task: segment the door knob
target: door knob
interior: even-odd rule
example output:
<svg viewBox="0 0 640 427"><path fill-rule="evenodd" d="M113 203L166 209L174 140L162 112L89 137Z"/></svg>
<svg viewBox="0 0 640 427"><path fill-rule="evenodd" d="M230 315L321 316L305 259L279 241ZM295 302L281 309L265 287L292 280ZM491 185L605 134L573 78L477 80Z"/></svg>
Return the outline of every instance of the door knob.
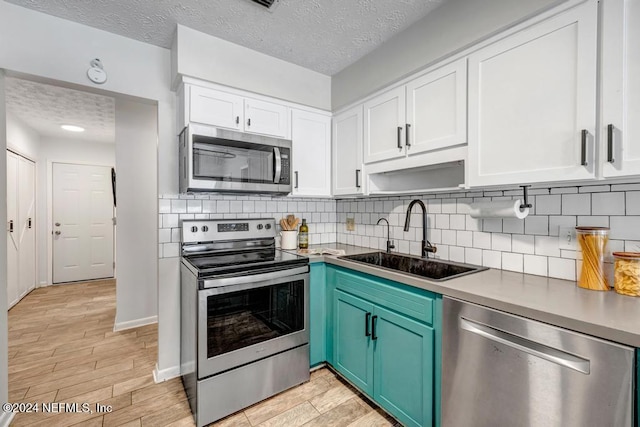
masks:
<svg viewBox="0 0 640 427"><path fill-rule="evenodd" d="M55 226L59 227L61 225L58 221L57 223L56 221Z"/></svg>
<svg viewBox="0 0 640 427"><path fill-rule="evenodd" d="M61 233L61 231L55 231L54 234L56 235L60 235Z"/></svg>

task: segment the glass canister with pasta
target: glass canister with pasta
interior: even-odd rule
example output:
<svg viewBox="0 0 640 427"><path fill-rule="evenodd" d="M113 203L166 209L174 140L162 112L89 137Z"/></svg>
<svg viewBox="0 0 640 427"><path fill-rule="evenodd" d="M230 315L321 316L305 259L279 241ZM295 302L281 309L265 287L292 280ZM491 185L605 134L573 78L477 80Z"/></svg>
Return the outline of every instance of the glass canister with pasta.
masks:
<svg viewBox="0 0 640 427"><path fill-rule="evenodd" d="M640 252L614 252L613 254L615 262L614 267L614 289L620 294L631 296L640 296Z"/></svg>
<svg viewBox="0 0 640 427"><path fill-rule="evenodd" d="M582 288L593 290L608 291L610 288L605 275L604 266L604 258L608 241L609 227L576 227L576 233L582 254L582 266L579 271L578 286Z"/></svg>

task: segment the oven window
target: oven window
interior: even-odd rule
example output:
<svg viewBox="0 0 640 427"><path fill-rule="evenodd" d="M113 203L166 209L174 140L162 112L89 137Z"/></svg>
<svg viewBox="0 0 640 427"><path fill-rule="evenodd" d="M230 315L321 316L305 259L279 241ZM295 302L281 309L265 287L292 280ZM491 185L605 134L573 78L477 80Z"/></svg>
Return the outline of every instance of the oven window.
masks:
<svg viewBox="0 0 640 427"><path fill-rule="evenodd" d="M274 183L274 167L275 161L273 147L250 143L195 136L193 147L193 172L194 178L221 181L258 183Z"/></svg>
<svg viewBox="0 0 640 427"><path fill-rule="evenodd" d="M219 295L212 295L207 298L207 353L209 358L255 344L296 332L304 329L304 280L298 280L255 289Z"/></svg>

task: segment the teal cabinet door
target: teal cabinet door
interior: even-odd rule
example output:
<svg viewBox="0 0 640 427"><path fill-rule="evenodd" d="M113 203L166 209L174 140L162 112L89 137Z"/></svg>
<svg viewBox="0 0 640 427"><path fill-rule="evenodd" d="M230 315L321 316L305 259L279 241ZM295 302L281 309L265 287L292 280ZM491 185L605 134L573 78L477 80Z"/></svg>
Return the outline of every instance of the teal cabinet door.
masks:
<svg viewBox="0 0 640 427"><path fill-rule="evenodd" d="M333 307L334 322L333 345L334 353L333 357L334 367L343 375L363 391L371 396L373 392L373 351L371 340L371 319L374 307L371 303L336 289L334 290Z"/></svg>
<svg viewBox="0 0 640 427"><path fill-rule="evenodd" d="M406 426L431 426L433 422L434 381L433 377L434 367L434 330L430 327L376 305L374 312L375 319L374 362L374 399Z"/></svg>
<svg viewBox="0 0 640 427"><path fill-rule="evenodd" d="M314 366L326 361L326 299L326 269L324 263L311 263L310 268L309 315L310 351L310 365Z"/></svg>

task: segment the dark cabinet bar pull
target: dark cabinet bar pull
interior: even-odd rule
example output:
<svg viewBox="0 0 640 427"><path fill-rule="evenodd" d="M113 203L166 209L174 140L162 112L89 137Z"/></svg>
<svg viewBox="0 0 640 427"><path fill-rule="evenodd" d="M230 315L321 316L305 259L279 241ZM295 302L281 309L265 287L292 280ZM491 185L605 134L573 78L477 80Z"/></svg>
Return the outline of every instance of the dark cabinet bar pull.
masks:
<svg viewBox="0 0 640 427"><path fill-rule="evenodd" d="M581 132L581 163L579 163L583 166L587 166L588 165L587 158L587 141L588 131L584 128Z"/></svg>
<svg viewBox="0 0 640 427"><path fill-rule="evenodd" d="M367 312L365 316L365 336L370 338L371 334L369 326L371 324L369 323L371 318L371 313L369 312Z"/></svg>
<svg viewBox="0 0 640 427"><path fill-rule="evenodd" d="M614 146L613 148L614 140L613 142L614 132L614 125L610 123L607 127L607 162L612 163L615 161L613 152Z"/></svg>
<svg viewBox="0 0 640 427"><path fill-rule="evenodd" d="M247 121L247 126L251 126L251 120L250 117Z"/></svg>
<svg viewBox="0 0 640 427"><path fill-rule="evenodd" d="M402 127L400 126L398 126L397 131L397 147L400 149L402 149L402 143L401 139Z"/></svg>
<svg viewBox="0 0 640 427"><path fill-rule="evenodd" d="M373 340L377 340L376 332L375 328L376 324L376 320L378 317L379 316L375 315L371 318L371 339Z"/></svg>
<svg viewBox="0 0 640 427"><path fill-rule="evenodd" d="M15 221L11 220L9 222L9 232L12 233L13 233L14 229L14 222Z"/></svg>
<svg viewBox="0 0 640 427"><path fill-rule="evenodd" d="M361 171L360 169L356 169L355 173L356 175L356 185L355 183L356 188L360 188L361 187L360 180L359 181Z"/></svg>
<svg viewBox="0 0 640 427"><path fill-rule="evenodd" d="M297 189L299 185L299 176L298 171L296 171L294 172L295 176L295 184L294 188L296 188Z"/></svg>
<svg viewBox="0 0 640 427"><path fill-rule="evenodd" d="M410 129L411 125L407 123L406 125L405 142L406 147L411 147L410 138Z"/></svg>
<svg viewBox="0 0 640 427"><path fill-rule="evenodd" d="M31 229L32 227L32 218L28 218L28 228Z"/></svg>
<svg viewBox="0 0 640 427"><path fill-rule="evenodd" d="M235 123L238 124L239 124L239 116L236 116L236 118Z"/></svg>

